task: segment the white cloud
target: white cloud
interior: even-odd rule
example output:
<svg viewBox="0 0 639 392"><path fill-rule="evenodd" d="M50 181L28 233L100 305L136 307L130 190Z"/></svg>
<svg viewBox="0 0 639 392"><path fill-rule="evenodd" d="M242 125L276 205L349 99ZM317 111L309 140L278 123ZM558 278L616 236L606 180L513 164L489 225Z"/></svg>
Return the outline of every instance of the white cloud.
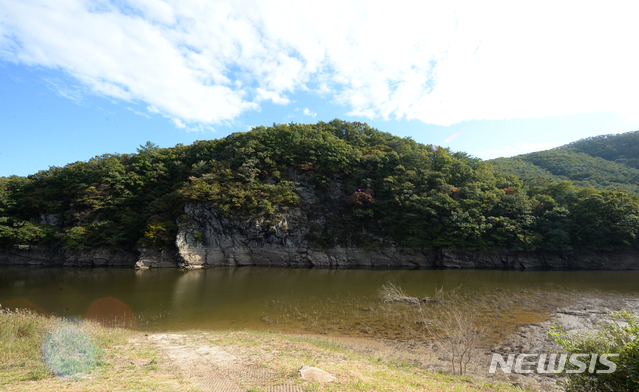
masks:
<svg viewBox="0 0 639 392"><path fill-rule="evenodd" d="M70 86L63 80L59 78L45 78L44 80L48 87L53 91L60 96L71 100L77 104L81 103L83 99L83 95L80 86Z"/></svg>
<svg viewBox="0 0 639 392"><path fill-rule="evenodd" d="M147 114L134 109L130 107L127 107L128 110L136 114L150 119L152 117Z"/></svg>
<svg viewBox="0 0 639 392"><path fill-rule="evenodd" d="M417 119L432 124L449 125L468 120L487 119L531 118L589 112L615 111L637 119L639 111L639 58L635 54L639 39L634 29L639 3L631 1L602 3L584 2L395 2L391 8L388 2L328 0L321 2L282 0L227 0L204 2L193 0L123 0L115 5L105 0L22 0L0 0L0 58L17 63L62 69L95 94L123 100L144 102L150 111L170 117L177 126L189 124L213 124L231 121L246 111L259 110L262 102L290 105L293 93L306 90L345 105L350 114L368 117Z"/></svg>
<svg viewBox="0 0 639 392"><path fill-rule="evenodd" d="M261 88L256 89L257 92L256 101L259 102L266 100L269 100L276 104L285 105L291 102L288 97L280 95L279 93Z"/></svg>
<svg viewBox="0 0 639 392"><path fill-rule="evenodd" d="M212 132L216 132L215 128L210 125L199 123L197 124L185 126L184 130L187 132L194 132L201 133Z"/></svg>
<svg viewBox="0 0 639 392"><path fill-rule="evenodd" d="M315 112L310 111L308 108L304 108L303 113L305 115L313 117L313 118L317 116L317 113Z"/></svg>
<svg viewBox="0 0 639 392"><path fill-rule="evenodd" d="M522 154L539 151L551 149L562 145L561 143L543 142L538 143L517 143L516 147L509 146L499 150L494 150L478 152L472 153L472 155L483 159L491 159L501 157L509 157Z"/></svg>
<svg viewBox="0 0 639 392"><path fill-rule="evenodd" d="M160 109L159 109L154 105L149 105L148 107L147 105L147 110L152 113L160 113Z"/></svg>
<svg viewBox="0 0 639 392"><path fill-rule="evenodd" d="M179 120L181 119L174 118L173 121L176 127L180 129L182 129L186 128L186 123L185 125L183 121Z"/></svg>

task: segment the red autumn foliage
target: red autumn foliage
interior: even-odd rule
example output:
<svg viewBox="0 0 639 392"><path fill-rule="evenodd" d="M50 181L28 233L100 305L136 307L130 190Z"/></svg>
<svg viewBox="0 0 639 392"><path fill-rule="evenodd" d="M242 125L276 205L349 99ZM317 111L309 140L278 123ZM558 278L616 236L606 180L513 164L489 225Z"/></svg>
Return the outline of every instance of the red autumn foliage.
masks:
<svg viewBox="0 0 639 392"><path fill-rule="evenodd" d="M370 188L363 192L357 191L352 194L345 199L347 205L352 206L354 209L368 207L375 203L375 199L373 197L373 192Z"/></svg>

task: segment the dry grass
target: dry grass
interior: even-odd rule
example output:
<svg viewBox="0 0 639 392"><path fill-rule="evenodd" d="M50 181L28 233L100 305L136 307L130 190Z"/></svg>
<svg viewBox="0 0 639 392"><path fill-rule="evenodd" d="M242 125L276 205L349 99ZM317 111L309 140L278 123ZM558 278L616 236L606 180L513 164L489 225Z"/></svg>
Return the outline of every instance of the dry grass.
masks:
<svg viewBox="0 0 639 392"><path fill-rule="evenodd" d="M248 382L243 385L247 390L265 390L272 385L299 385L306 391L337 391L344 392L367 391L507 391L521 390L506 384L481 381L466 377L452 376L430 372L405 362L390 361L376 356L369 356L356 354L338 341L313 337L306 335L285 335L266 332L246 331L206 332L197 331L184 335L185 346L193 346L198 340L221 347L248 367L258 366L268 370L273 376L268 384L257 382ZM304 381L299 377L298 370L302 365L318 367L336 377L335 382L323 383Z"/></svg>
<svg viewBox="0 0 639 392"><path fill-rule="evenodd" d="M400 287L395 285L391 282L386 282L378 291L379 296L384 303L402 302L405 303L418 304L430 302L435 303L441 302L444 296L443 288L437 289L435 297L425 297L421 298L407 295Z"/></svg>
<svg viewBox="0 0 639 392"><path fill-rule="evenodd" d="M76 320L65 320L54 317L46 317L27 310L16 310L0 309L0 390L30 391L43 390L74 391L111 391L115 390L184 391L190 390L189 385L170 369L170 365L164 362L158 352L146 347L136 347L129 344L128 339L134 332L115 328L105 328L95 323Z"/></svg>
<svg viewBox="0 0 639 392"><path fill-rule="evenodd" d="M1 311L0 316L0 353L2 360L0 376L0 390L29 391L51 390L62 391L198 391L197 386L190 377L189 372L183 372L178 363L169 363L162 347L152 343L153 339L138 332L102 327L94 323L65 321L25 311ZM200 342L223 349L253 368L263 367L275 375L270 385L298 384L306 391L339 391L352 392L365 390L386 391L510 391L515 389L505 384L497 384L431 373L404 363L395 363L355 354L333 340L245 331L227 332L207 332L195 331L181 336L187 346ZM93 366L66 376L56 376L42 357L42 344L53 331L72 327L82 332L96 348ZM300 380L297 371L303 365L316 366L334 375L338 379L328 384ZM255 385L243 384L249 390L263 390L269 386L264 384ZM55 344L70 344L67 334ZM66 356L82 355L71 351L71 347L65 347Z"/></svg>
<svg viewBox="0 0 639 392"><path fill-rule="evenodd" d="M444 311L439 314L439 318L433 321L426 321L424 324L431 339L434 340L436 345L446 353L448 360L451 365L452 374L457 374L462 375L467 373L467 368L469 363L477 354L478 347L487 332L487 327L477 322L477 314L466 310L455 309L448 311Z"/></svg>

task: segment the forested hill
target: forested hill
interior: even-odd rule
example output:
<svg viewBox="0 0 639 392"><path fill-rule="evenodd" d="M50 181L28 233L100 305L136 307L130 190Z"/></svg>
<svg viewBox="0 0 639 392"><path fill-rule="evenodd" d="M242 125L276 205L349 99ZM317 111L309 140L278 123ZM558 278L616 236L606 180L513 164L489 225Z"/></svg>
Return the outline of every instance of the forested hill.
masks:
<svg viewBox="0 0 639 392"><path fill-rule="evenodd" d="M43 245L51 247L99 247L132 249L144 247L173 247L180 224L190 219L185 214L185 204L207 204L229 218L243 221L280 222L282 214L297 209L315 217L313 227L308 227L306 239L320 249L338 246L425 248L514 249L567 249L586 246L598 248L634 246L639 232L639 195L625 191L578 188L566 181L556 183L553 171L560 163L539 169L539 161L518 159L538 174L548 170L548 179L526 184L515 176L494 170L492 165L463 153L420 143L376 130L365 124L334 120L329 123L276 125L230 135L222 139L201 141L169 148L159 148L151 143L140 147L137 154L106 154L87 161L50 168L26 177L0 178L0 247L23 245ZM636 169L614 162L570 151L588 167L594 159L614 165L620 170L614 181L630 183Z"/></svg>
<svg viewBox="0 0 639 392"><path fill-rule="evenodd" d="M584 139L574 142L560 148L566 150L571 150L584 153L594 157L598 157L618 163L624 164L639 170L639 131L635 131L614 135L615 134L597 136Z"/></svg>
<svg viewBox="0 0 639 392"><path fill-rule="evenodd" d="M515 175L521 178L527 183L537 182L543 179L554 181L569 180L579 187L585 187L592 186L597 189L623 189L639 194L639 131L616 135L605 135L587 138L554 149L526 154L510 158L500 158L488 161L492 164L496 172Z"/></svg>

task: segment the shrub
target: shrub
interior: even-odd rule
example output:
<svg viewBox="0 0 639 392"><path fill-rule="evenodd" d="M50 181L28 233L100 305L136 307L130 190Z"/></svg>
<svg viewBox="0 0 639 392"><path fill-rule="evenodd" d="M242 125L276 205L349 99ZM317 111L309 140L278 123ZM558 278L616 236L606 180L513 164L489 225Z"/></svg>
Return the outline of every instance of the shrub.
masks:
<svg viewBox="0 0 639 392"><path fill-rule="evenodd" d="M174 237L175 239L176 225L170 221L158 222L148 222L143 238L140 241L140 245L147 247L169 247L173 245Z"/></svg>
<svg viewBox="0 0 639 392"><path fill-rule="evenodd" d="M625 311L610 313L610 320L601 323L601 328L595 332L572 337L558 327L549 332L550 337L570 353L584 353L595 354L599 357L603 354L618 354L618 356L611 356L607 359L616 365L616 370L611 373L597 373L596 370L606 370L606 366L598 363L593 373L589 372L568 374L567 391L635 391L639 389L639 318ZM589 363L591 358L585 358L584 362Z"/></svg>
<svg viewBox="0 0 639 392"><path fill-rule="evenodd" d="M63 237L62 241L64 246L71 247L84 246L87 242L87 232L84 227L78 226L79 227L74 227L66 231Z"/></svg>

